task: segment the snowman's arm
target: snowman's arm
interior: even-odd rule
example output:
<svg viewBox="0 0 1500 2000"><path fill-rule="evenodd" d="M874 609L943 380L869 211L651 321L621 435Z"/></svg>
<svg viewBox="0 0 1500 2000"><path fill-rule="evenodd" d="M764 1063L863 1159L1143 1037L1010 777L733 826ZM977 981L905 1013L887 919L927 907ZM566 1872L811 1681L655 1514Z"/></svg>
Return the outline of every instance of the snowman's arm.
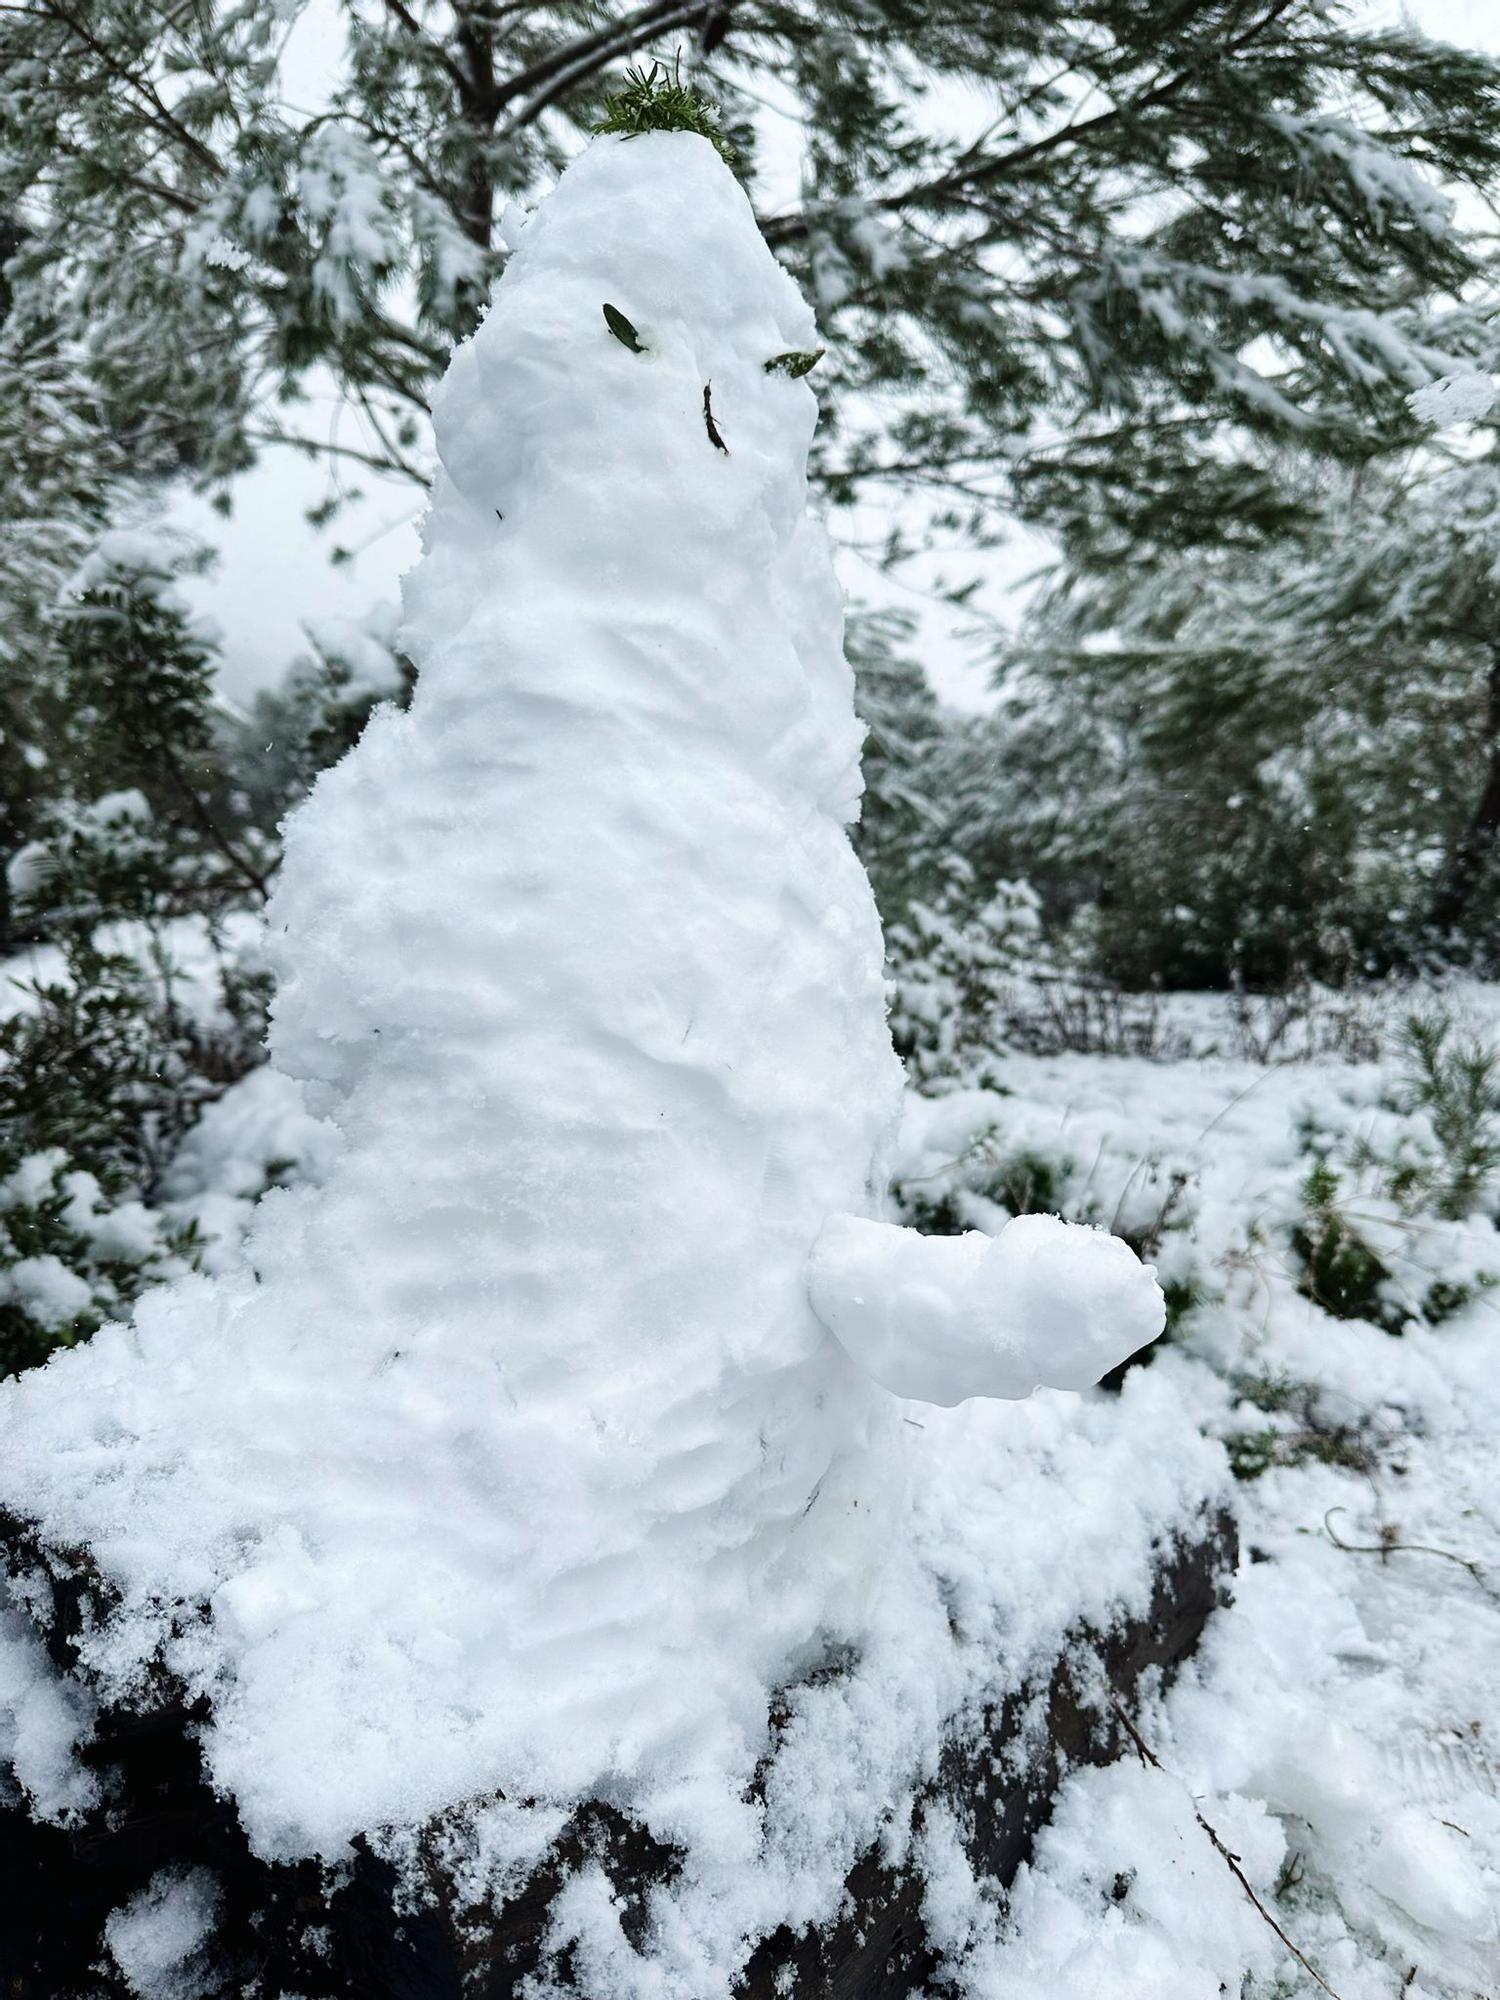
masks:
<svg viewBox="0 0 1500 2000"><path fill-rule="evenodd" d="M900 1396L949 1406L974 1396L1020 1399L1039 1386L1081 1389L1161 1334L1166 1310L1154 1273L1124 1243L1104 1232L1039 1214L1015 1218L994 1238L975 1231L958 1237L931 1237L890 1224L841 1214L827 1221L812 1254L809 1291L815 1312L857 1363L887 1389Z"/></svg>

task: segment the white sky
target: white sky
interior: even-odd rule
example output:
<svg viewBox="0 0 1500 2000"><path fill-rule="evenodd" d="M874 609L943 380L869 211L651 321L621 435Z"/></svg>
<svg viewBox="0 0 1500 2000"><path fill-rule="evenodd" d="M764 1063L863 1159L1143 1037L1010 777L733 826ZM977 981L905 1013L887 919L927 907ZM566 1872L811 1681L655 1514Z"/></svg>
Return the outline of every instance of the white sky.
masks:
<svg viewBox="0 0 1500 2000"><path fill-rule="evenodd" d="M183 493L173 504L171 518L220 552L214 574L187 587L198 604L224 631L224 692L237 699L278 678L305 644L302 621L331 615L357 618L377 602L398 597L400 578L418 556L422 497L406 482L350 467L335 475L342 489L358 488L362 495L322 534L309 526L304 514L327 496L330 477L327 467L286 448L271 448L235 486L233 519L228 524L198 497ZM856 553L840 557L845 589L863 601L907 605L923 619L923 658L936 691L955 707L982 708L988 699L986 663L972 635L975 614L955 612L930 595L938 578L957 582L980 566L987 577L982 599L992 615L1006 618L1019 600L1017 585L1047 559L1047 545L1021 532L1000 550L980 558L919 563L902 581L883 575ZM317 108L337 60L342 34L333 0L316 0L299 18L285 52L288 93L299 108ZM1411 13L1430 33L1458 43L1500 50L1500 0L1370 0L1369 17L1384 24ZM325 391L322 403L301 414L307 435L322 436L343 425L345 442L358 443L350 418ZM352 560L335 568L328 553L338 543L352 550Z"/></svg>

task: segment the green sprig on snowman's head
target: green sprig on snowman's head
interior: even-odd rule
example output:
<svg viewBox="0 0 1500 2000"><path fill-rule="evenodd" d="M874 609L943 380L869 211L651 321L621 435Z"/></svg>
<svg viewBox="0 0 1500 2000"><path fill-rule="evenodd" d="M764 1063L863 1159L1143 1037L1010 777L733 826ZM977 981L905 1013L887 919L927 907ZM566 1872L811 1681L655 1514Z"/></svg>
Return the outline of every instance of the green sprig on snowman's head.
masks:
<svg viewBox="0 0 1500 2000"><path fill-rule="evenodd" d="M613 134L626 138L656 131L691 131L711 141L727 165L734 165L735 152L723 133L716 108L680 79L680 58L669 72L665 65L654 60L648 68L627 68L625 87L605 100L605 117L592 128L596 134Z"/></svg>

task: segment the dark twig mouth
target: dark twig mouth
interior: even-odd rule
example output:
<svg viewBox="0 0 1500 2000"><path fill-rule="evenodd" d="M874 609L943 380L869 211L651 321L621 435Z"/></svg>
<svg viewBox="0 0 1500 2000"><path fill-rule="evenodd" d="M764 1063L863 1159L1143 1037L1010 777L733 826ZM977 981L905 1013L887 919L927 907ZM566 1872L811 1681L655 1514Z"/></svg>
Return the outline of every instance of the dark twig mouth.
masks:
<svg viewBox="0 0 1500 2000"><path fill-rule="evenodd" d="M711 383L705 383L703 393L703 411L706 431L711 444L724 454L729 456L729 449L716 425L711 402Z"/></svg>

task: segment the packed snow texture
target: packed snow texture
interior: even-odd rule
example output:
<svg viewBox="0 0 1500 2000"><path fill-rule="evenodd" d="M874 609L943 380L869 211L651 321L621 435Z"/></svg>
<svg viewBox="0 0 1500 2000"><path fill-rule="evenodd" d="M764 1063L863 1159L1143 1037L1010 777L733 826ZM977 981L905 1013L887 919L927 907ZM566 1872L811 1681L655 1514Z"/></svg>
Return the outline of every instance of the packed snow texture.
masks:
<svg viewBox="0 0 1500 2000"><path fill-rule="evenodd" d="M950 1406L971 1397L1023 1398L1041 1385L1078 1390L1090 1387L1115 1364L1157 1339L1164 1322L1164 1304L1153 1274L1120 1239L1042 1214L1014 1217L995 1237L974 1230L957 1237L929 1236L882 1222L846 1216L831 1219L815 1247L811 1296L819 1316L866 1371L896 1395Z"/></svg>
<svg viewBox="0 0 1500 2000"><path fill-rule="evenodd" d="M421 671L410 712L383 710L294 818L268 924L279 973L272 1056L338 1130L315 1184L265 1196L240 1263L148 1294L135 1317L9 1387L0 1408L0 1498L62 1546L87 1546L120 1606L83 1644L87 1669L109 1693L129 1695L156 1656L211 1709L204 1756L262 1853L339 1855L357 1830L412 1823L464 1797L627 1797L684 1838L749 1824L741 1797L765 1743L769 1691L870 1626L883 1556L899 1541L915 1425L821 1326L807 1297L810 1251L830 1215L870 1216L883 1191L902 1080L884 1023L881 936L868 885L843 829L858 805L860 740L826 540L805 509L814 395L766 361L817 345L814 319L759 237L746 197L706 141L678 133L595 142L524 231L483 327L455 356L434 410L441 459L422 563L406 588L404 644ZM1189 1506L1178 1478L1121 1540L1142 1576L1151 1537ZM1123 1345L1104 1356L1091 1295L1067 1378L1139 1345L1139 1307L1126 1307ZM929 1663L885 1686L887 1762ZM994 1494L1007 1434L977 1417L967 1435ZM1115 1274L1121 1255L1079 1232L1074 1254ZM637 329L639 354L610 332L605 303ZM891 1231L892 1272L921 1245ZM945 1354L936 1384L947 1397L963 1360ZM1041 1263L1062 1275L1056 1230Z"/></svg>

